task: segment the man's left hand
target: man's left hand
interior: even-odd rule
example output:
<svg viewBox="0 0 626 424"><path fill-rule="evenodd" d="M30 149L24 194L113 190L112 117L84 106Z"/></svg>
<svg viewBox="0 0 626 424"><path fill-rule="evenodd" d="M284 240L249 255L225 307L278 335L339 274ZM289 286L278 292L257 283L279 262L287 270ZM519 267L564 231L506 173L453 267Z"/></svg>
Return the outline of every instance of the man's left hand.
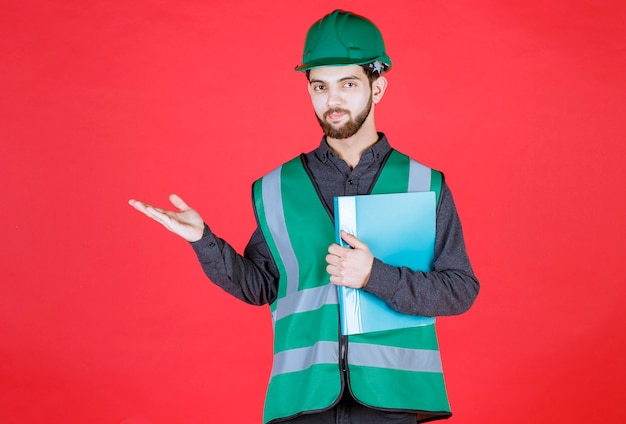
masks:
<svg viewBox="0 0 626 424"><path fill-rule="evenodd" d="M364 288L369 279L374 259L367 245L352 235L342 230L341 235L342 239L353 248L346 248L342 247L337 244L332 244L328 250L329 254L325 257L328 264L326 269L330 276L330 282L337 285L355 288Z"/></svg>

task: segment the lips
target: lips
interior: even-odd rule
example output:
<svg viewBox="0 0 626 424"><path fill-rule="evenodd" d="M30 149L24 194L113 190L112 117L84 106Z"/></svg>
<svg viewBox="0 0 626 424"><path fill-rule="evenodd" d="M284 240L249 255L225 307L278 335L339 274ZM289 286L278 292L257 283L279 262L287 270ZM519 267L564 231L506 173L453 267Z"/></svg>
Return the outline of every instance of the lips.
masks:
<svg viewBox="0 0 626 424"><path fill-rule="evenodd" d="M331 109L325 112L325 117L330 121L337 121L341 120L344 116L348 115L350 113L346 110L340 109L334 108L336 109Z"/></svg>

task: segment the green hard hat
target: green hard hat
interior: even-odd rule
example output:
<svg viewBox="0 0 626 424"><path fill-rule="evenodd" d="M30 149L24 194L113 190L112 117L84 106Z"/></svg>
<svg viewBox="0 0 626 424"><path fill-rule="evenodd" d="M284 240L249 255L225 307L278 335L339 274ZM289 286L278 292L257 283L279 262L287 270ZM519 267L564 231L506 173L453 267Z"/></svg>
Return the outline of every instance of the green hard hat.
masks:
<svg viewBox="0 0 626 424"><path fill-rule="evenodd" d="M377 27L370 20L347 11L336 10L314 23L309 30L306 37L302 61L294 70L299 71L305 71L317 67L339 65L361 65L376 62L383 64L383 71L391 68L392 62L386 53L382 35ZM378 66L378 70L382 69Z"/></svg>

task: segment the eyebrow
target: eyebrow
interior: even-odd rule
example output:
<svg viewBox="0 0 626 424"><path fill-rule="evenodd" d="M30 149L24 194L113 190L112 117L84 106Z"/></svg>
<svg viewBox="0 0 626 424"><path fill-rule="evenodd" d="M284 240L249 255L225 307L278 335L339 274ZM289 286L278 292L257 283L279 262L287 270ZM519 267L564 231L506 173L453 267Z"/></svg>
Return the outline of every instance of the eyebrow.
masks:
<svg viewBox="0 0 626 424"><path fill-rule="evenodd" d="M356 75L352 75L350 76L344 77L339 80L338 82L342 82L348 80L359 80L359 79ZM310 84L319 83L328 84L328 82L321 80L316 79L312 79L311 81L310 79Z"/></svg>

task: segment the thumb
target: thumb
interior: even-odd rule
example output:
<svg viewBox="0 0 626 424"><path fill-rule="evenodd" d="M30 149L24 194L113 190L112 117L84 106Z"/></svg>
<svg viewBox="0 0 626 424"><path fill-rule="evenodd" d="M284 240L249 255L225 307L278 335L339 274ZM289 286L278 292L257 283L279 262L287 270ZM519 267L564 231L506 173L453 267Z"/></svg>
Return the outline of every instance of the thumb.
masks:
<svg viewBox="0 0 626 424"><path fill-rule="evenodd" d="M175 194L171 194L169 197L170 202L177 208L182 211L186 211L191 209L182 198Z"/></svg>
<svg viewBox="0 0 626 424"><path fill-rule="evenodd" d="M363 242L361 242L358 238L351 234L346 232L345 230L341 230L341 238L352 247L356 249L363 248L367 247L366 246Z"/></svg>

